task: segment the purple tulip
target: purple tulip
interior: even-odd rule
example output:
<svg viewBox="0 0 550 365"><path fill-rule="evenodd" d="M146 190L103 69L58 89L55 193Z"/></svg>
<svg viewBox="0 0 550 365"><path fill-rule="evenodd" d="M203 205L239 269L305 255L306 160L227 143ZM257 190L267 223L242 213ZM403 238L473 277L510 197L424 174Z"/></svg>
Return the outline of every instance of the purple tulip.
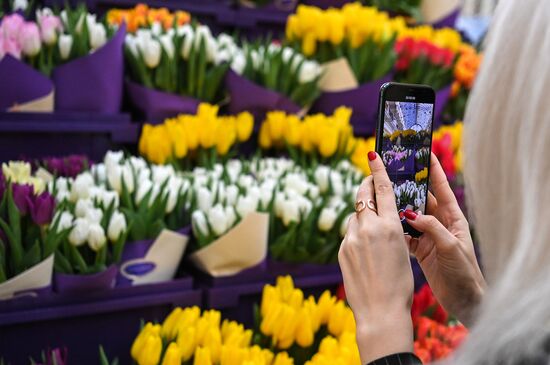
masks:
<svg viewBox="0 0 550 365"><path fill-rule="evenodd" d="M12 184L13 197L15 204L19 211L22 216L28 214L33 204L33 187L34 186L30 185Z"/></svg>
<svg viewBox="0 0 550 365"><path fill-rule="evenodd" d="M32 205L30 209L32 220L38 225L42 225L50 223L52 221L55 207L55 200L53 196L48 192L44 192L36 197L34 197Z"/></svg>
<svg viewBox="0 0 550 365"><path fill-rule="evenodd" d="M68 155L70 156L59 158L51 157L47 158L42 161L44 166L48 171L57 176L71 177L75 177L82 172L85 168L89 166L89 161L87 157L83 155Z"/></svg>
<svg viewBox="0 0 550 365"><path fill-rule="evenodd" d="M36 365L52 365L56 364L59 365L63 365L67 364L68 352L67 348L59 349L61 348L56 348L52 350L48 349L46 352L46 356L45 363L39 363Z"/></svg>

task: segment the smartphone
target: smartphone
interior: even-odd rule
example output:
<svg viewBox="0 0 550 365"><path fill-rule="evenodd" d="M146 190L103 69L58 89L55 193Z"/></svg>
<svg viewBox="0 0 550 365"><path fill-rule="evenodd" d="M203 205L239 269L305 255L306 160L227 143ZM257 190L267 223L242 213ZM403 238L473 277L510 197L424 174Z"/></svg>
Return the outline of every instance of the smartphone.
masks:
<svg viewBox="0 0 550 365"><path fill-rule="evenodd" d="M404 212L408 209L425 214L427 204L429 175L435 95L434 90L428 86L395 83L391 82L383 85L380 90L379 99L379 111L376 138L376 151L381 157L385 165L395 193L398 213L403 225L404 233L417 238L421 233L412 228L405 219Z"/></svg>

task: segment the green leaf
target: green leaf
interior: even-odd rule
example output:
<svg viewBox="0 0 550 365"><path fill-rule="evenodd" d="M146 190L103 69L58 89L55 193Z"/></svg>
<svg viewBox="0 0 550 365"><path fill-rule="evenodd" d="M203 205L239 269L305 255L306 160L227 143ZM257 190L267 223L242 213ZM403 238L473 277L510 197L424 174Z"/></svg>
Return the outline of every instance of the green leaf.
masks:
<svg viewBox="0 0 550 365"><path fill-rule="evenodd" d="M23 269L27 269L37 264L41 261L41 250L39 241L37 240L30 248L25 254L22 261L22 267Z"/></svg>

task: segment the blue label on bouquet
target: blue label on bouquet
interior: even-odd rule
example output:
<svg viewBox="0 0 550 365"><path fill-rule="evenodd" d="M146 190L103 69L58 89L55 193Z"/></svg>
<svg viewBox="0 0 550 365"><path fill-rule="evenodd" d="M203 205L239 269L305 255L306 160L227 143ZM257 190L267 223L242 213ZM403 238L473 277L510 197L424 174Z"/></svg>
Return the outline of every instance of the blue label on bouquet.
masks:
<svg viewBox="0 0 550 365"><path fill-rule="evenodd" d="M125 273L129 275L136 276L143 276L149 273L155 269L156 265L155 263L151 262L141 262L137 263L131 264L124 268Z"/></svg>

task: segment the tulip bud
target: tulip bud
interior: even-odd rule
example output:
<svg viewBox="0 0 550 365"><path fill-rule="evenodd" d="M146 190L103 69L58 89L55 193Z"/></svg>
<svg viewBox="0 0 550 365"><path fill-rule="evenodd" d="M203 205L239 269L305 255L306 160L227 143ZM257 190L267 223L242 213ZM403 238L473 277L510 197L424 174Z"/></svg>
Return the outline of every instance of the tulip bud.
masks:
<svg viewBox="0 0 550 365"><path fill-rule="evenodd" d="M94 186L94 182L93 177L89 172L85 172L78 175L72 184L71 189L71 199L74 201L81 199L86 199L90 197L90 189Z"/></svg>
<svg viewBox="0 0 550 365"><path fill-rule="evenodd" d="M77 201L75 208L75 214L77 218L82 218L86 217L88 210L93 209L94 207L93 202L89 199L81 199Z"/></svg>
<svg viewBox="0 0 550 365"><path fill-rule="evenodd" d="M89 223L86 219L82 218L77 218L74 222L74 226L70 233L68 237L69 242L74 246L80 246L86 242L88 238L89 230Z"/></svg>
<svg viewBox="0 0 550 365"><path fill-rule="evenodd" d="M224 209L219 203L208 211L208 221L213 232L216 236L221 236L226 232L227 228L227 220Z"/></svg>
<svg viewBox="0 0 550 365"><path fill-rule="evenodd" d="M173 37L168 34L164 34L159 37L160 42L164 50L167 54L171 61L174 57L175 53L175 47L173 39Z"/></svg>
<svg viewBox="0 0 550 365"><path fill-rule="evenodd" d="M197 198L197 203L198 207L201 211L205 212L209 211L212 206L213 202L213 196L211 192L205 187L201 187L198 189Z"/></svg>
<svg viewBox="0 0 550 365"><path fill-rule="evenodd" d="M89 221L87 222L98 224L100 223L103 217L103 212L102 210L98 208L92 207L87 210L84 218Z"/></svg>
<svg viewBox="0 0 550 365"><path fill-rule="evenodd" d="M27 9L28 5L28 1L26 0L14 0L13 5L13 10L15 11L19 10L24 11Z"/></svg>
<svg viewBox="0 0 550 365"><path fill-rule="evenodd" d="M319 188L321 193L323 193L327 191L329 187L330 168L324 165L321 165L316 168L314 175L316 183Z"/></svg>
<svg viewBox="0 0 550 365"><path fill-rule="evenodd" d="M225 213L227 221L227 229L228 229L232 228L237 220L237 216L236 216L234 208L231 206L226 206L225 209Z"/></svg>
<svg viewBox="0 0 550 365"><path fill-rule="evenodd" d="M145 196L151 191L152 192L153 187L153 183L149 180L142 180L138 182L138 188L136 193L135 200L136 205L140 205ZM153 200L152 194L150 195L148 203Z"/></svg>
<svg viewBox="0 0 550 365"><path fill-rule="evenodd" d="M195 210L192 214L192 226L193 230L196 234L198 233L203 236L209 236L210 234L206 219L206 217L203 211L199 210Z"/></svg>
<svg viewBox="0 0 550 365"><path fill-rule="evenodd" d="M22 47L23 54L29 57L34 57L39 53L41 48L41 44L40 35L38 27L35 23L31 22L27 22L22 26L20 31L18 40Z"/></svg>
<svg viewBox="0 0 550 365"><path fill-rule="evenodd" d="M138 33L138 39L137 37L138 46L145 62L146 66L149 68L156 68L160 62L161 56L161 46L159 42L152 37L151 33Z"/></svg>
<svg viewBox="0 0 550 365"><path fill-rule="evenodd" d="M306 83L311 82L320 75L321 69L318 63L314 61L304 61L301 66L299 72L298 77L299 83L303 84Z"/></svg>
<svg viewBox="0 0 550 365"><path fill-rule="evenodd" d="M282 204L282 216L283 224L286 226L291 225L289 224L293 222L298 223L300 222L300 210L298 205L295 201L289 200L285 200Z"/></svg>
<svg viewBox="0 0 550 365"><path fill-rule="evenodd" d="M188 24L187 24L182 27L178 28L177 32L178 36L182 36L183 40L181 52L182 58L186 60L188 59L190 55L191 49L193 45L195 37L195 33L192 27Z"/></svg>
<svg viewBox="0 0 550 365"><path fill-rule="evenodd" d="M59 233L64 230L69 228L72 227L74 218L72 214L71 213L67 211L60 212L59 211L53 219L54 223L57 219L58 220L57 231L57 233Z"/></svg>
<svg viewBox="0 0 550 365"><path fill-rule="evenodd" d="M181 351L177 343L173 342L171 343L170 343L164 355L164 357L161 365L181 365L182 355Z"/></svg>
<svg viewBox="0 0 550 365"><path fill-rule="evenodd" d="M62 26L61 21L57 16L51 15L43 15L37 19L41 30L41 37L45 44L49 45L53 45L57 40L57 32L62 30Z"/></svg>
<svg viewBox="0 0 550 365"><path fill-rule="evenodd" d="M69 58L71 51L73 43L73 37L70 35L66 35L62 34L61 36L60 34L58 46L60 55L62 60L66 60Z"/></svg>
<svg viewBox="0 0 550 365"><path fill-rule="evenodd" d="M318 226L319 230L323 232L327 232L331 230L333 228L338 215L336 211L332 208L326 207L327 208L323 208L320 214L318 221Z"/></svg>
<svg viewBox="0 0 550 365"><path fill-rule="evenodd" d="M104 246L106 242L106 238L104 230L98 223L92 223L89 227L88 235L87 239L89 247L94 251L98 251Z"/></svg>
<svg viewBox="0 0 550 365"><path fill-rule="evenodd" d="M243 219L249 214L256 211L257 209L258 203L258 199L253 197L254 196L248 195L250 196L240 196L238 199L237 203L236 210L240 218Z"/></svg>
<svg viewBox="0 0 550 365"><path fill-rule="evenodd" d="M121 212L115 211L112 215L108 227L107 232L110 242L117 242L123 232L127 229L127 225L125 217Z"/></svg>
<svg viewBox="0 0 550 365"><path fill-rule="evenodd" d="M97 23L92 26L93 27L88 29L89 33L90 46L92 50L96 50L103 46L107 41L107 39L106 30L104 25L99 23Z"/></svg>

